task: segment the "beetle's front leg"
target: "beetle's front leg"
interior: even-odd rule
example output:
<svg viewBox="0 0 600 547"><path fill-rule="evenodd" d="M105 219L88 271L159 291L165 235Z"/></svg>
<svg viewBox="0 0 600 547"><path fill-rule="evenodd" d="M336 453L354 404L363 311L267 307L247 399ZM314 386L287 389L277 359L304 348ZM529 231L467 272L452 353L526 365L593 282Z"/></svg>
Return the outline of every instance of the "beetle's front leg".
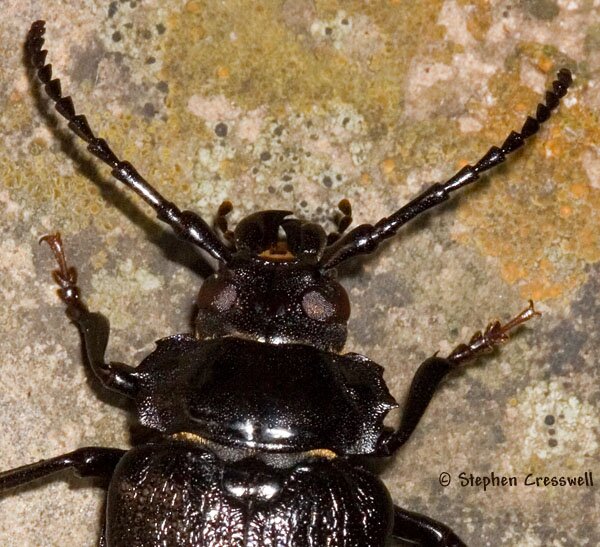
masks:
<svg viewBox="0 0 600 547"><path fill-rule="evenodd" d="M110 478L117 464L126 451L120 449L99 447L87 447L78 449L72 452L0 473L0 494L4 492L66 469L73 469L78 476L87 477Z"/></svg>
<svg viewBox="0 0 600 547"><path fill-rule="evenodd" d="M118 362L105 363L105 353L108 341L110 326L108 320L102 314L90 312L80 296L80 291L77 285L77 273L75 268L68 266L65 258L60 233L43 236L39 242L43 241L49 244L57 261L59 268L53 271L53 278L59 286L58 293L60 297L67 306L66 312L68 316L78 327L82 336L88 360L94 373L105 387L129 397L134 397L137 389L136 377L134 368Z"/></svg>
<svg viewBox="0 0 600 547"><path fill-rule="evenodd" d="M377 456L385 456L390 455L406 442L418 424L433 396L438 386L447 373L461 365L473 360L480 355L491 351L498 345L508 340L508 332L536 315L540 315L533 307L531 300L528 307L504 325L497 321L490 323L482 334L481 330L474 334L468 344L461 344L455 348L449 356L445 358L434 356L424 361L417 371L411 384L400 425L398 429L389 433L381 438L377 450Z"/></svg>

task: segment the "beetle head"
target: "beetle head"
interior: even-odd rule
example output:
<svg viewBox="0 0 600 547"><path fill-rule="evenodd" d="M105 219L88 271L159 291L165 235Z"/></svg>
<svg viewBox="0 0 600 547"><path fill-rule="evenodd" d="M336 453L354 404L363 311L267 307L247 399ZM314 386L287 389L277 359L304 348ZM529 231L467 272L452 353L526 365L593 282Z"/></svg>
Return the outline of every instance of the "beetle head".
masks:
<svg viewBox="0 0 600 547"><path fill-rule="evenodd" d="M196 335L201 338L235 335L271 343L299 343L336 351L341 350L345 342L350 306L346 292L335 279L332 272L323 272L318 264L326 243L326 235L321 226L297 219L286 219L292 213L285 211L267 211L252 214L241 221L234 231L235 250L230 261L222 266L218 272L205 280L198 296L198 314L196 320Z"/></svg>

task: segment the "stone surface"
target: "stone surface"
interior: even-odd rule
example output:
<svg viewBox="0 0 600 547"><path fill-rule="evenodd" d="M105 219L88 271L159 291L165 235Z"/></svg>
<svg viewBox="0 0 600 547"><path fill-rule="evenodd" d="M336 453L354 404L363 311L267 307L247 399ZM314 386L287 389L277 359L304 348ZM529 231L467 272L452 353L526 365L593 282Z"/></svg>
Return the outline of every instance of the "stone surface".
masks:
<svg viewBox="0 0 600 547"><path fill-rule="evenodd" d="M384 365L392 392L401 399L419 362L437 350L446 353L494 317L508 318L534 297L544 316L525 327L503 349L445 382L412 439L382 473L397 503L445 522L472 546L600 545L598 417L599 413L600 293L600 123L600 9L595 2L580 0L503 2L454 0L411 3L398 0L356 1L107 2L87 0L70 5L42 0L3 0L0 27L1 206L0 469L6 469L88 445L128 447L131 431L122 402L100 393L82 366L77 332L66 320L49 275L53 265L48 249L36 243L41 234L60 229L90 306L105 313L113 322L110 357L134 364L152 349L154 339L188 329L194 296L207 269L188 248L175 246L136 197L123 192L44 107L46 103L30 88L22 47L30 22L41 17L47 19L49 58L80 112L164 194L210 218L225 197L235 202L231 222L256 209L283 208L329 224L342 197L352 200L356 223L371 222L388 214L431 181L444 179L497 144L531 112L559 66L570 67L576 76L572 92L533 142L471 190L409 227L377 254L343 271L354 304L347 350L362 352ZM101 520L102 491L66 474L0 499L0 546L94 546ZM595 487L527 487L525 476L570 476L594 471ZM520 484L513 487L460 487L460 472L481 476L516 476ZM443 470L454 478L446 489L437 480Z"/></svg>

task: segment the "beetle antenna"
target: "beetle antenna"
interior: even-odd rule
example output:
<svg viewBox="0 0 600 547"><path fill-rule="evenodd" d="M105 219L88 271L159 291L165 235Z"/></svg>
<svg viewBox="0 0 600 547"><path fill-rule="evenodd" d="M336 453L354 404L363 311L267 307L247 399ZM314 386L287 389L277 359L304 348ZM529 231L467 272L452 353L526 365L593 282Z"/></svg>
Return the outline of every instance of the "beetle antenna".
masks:
<svg viewBox="0 0 600 547"><path fill-rule="evenodd" d="M47 95L55 104L55 108L68 122L68 128L86 143L88 151L112 168L111 174L118 180L134 191L154 209L159 219L170 225L178 237L193 243L207 252L221 262L227 263L231 255L229 250L200 216L191 211L180 211L175 204L168 201L142 177L130 163L119 159L104 139L95 136L84 115L77 115L71 97L62 95L61 84L58 78L52 79L52 65L45 62L48 51L42 48L44 43L45 21L37 21L32 24L26 40L26 46L30 61Z"/></svg>
<svg viewBox="0 0 600 547"><path fill-rule="evenodd" d="M569 69L561 68L552 84L552 90L548 90L545 95L545 102L538 104L535 117L528 116L519 132L512 131L500 147L492 146L484 156L473 166L467 165L444 183L435 183L414 199L391 215L380 220L375 225L363 224L353 229L326 250L320 264L325 271L359 254L370 254L385 240L395 235L400 227L425 211L449 199L452 192L477 181L482 173L505 161L506 156L523 146L526 139L537 133L542 123L549 119L552 110L556 109L572 82L572 77Z"/></svg>

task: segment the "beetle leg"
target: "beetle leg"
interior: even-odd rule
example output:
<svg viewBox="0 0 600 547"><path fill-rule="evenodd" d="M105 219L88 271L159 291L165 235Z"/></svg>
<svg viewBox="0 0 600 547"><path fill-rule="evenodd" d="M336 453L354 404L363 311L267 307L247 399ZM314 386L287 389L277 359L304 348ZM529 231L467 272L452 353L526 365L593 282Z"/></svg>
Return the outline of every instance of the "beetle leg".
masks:
<svg viewBox="0 0 600 547"><path fill-rule="evenodd" d="M552 90L546 91L545 102L538 104L535 117L528 116L519 132L512 131L500 147L492 146L488 151L474 166L466 165L445 183L435 183L415 198L388 217L379 220L375 225L363 224L353 229L327 249L320 265L327 270L358 254L370 254L385 240L395 235L400 227L425 211L449 199L451 193L478 180L482 173L505 161L506 156L523 146L525 140L537 133L541 124L549 118L552 110L556 108L572 82L572 77L570 71L564 68L557 73L557 78L552 84Z"/></svg>
<svg viewBox="0 0 600 547"><path fill-rule="evenodd" d="M490 322L484 332L478 331L473 335L468 344L461 344L455 348L447 359L455 366L471 360L483 353L489 353L498 345L508 341L508 332L516 327L532 318L541 314L534 309L533 301L529 300L529 306L504 325L497 321Z"/></svg>
<svg viewBox="0 0 600 547"><path fill-rule="evenodd" d="M72 469L79 477L87 477L110 478L117 464L126 451L121 449L100 447L87 447L78 449L72 452L7 471L0 472L0 493L23 485L66 469Z"/></svg>
<svg viewBox="0 0 600 547"><path fill-rule="evenodd" d="M426 516L411 512L394 505L394 522L392 534L393 538L413 542L426 547L466 547L465 543L447 526Z"/></svg>
<svg viewBox="0 0 600 547"><path fill-rule="evenodd" d="M59 268L53 271L53 278L60 287L57 292L60 297L67 306L66 312L68 317L77 325L83 338L88 361L94 373L105 387L129 397L134 397L137 389L135 369L124 364L116 362L106 363L104 355L108 341L110 327L107 319L102 314L90 312L80 296L80 290L77 284L77 273L75 268L67 265L60 234L56 234L43 236L39 241L48 243L57 261Z"/></svg>
<svg viewBox="0 0 600 547"><path fill-rule="evenodd" d="M152 207L160 220L170 225L178 237L191 242L203 249L222 262L227 262L230 257L230 252L202 218L192 211L180 211L176 205L167 200L143 178L129 162L120 160L112 150L104 139L96 137L89 126L85 116L76 114L72 100L69 96L62 96L60 79L52 79L52 68L50 64L44 64L48 51L43 49L45 28L45 21L36 21L32 25L27 38L26 46L32 66L34 67L48 97L55 102L55 108L68 122L69 129L85 142L90 152L113 169L111 174L121 182L134 191Z"/></svg>
<svg viewBox="0 0 600 547"><path fill-rule="evenodd" d="M498 320L489 324L483 333L479 331L474 334L468 344L461 344L455 348L447 358L433 356L422 363L415 374L410 387L400 425L398 429L384 434L380 440L377 448L376 455L381 456L387 456L392 454L409 439L429 404L437 388L447 373L465 363L474 359L484 353L490 352L498 345L508 340L508 332L540 313L534 309L533 302L529 300L529 306L515 317L503 325Z"/></svg>

